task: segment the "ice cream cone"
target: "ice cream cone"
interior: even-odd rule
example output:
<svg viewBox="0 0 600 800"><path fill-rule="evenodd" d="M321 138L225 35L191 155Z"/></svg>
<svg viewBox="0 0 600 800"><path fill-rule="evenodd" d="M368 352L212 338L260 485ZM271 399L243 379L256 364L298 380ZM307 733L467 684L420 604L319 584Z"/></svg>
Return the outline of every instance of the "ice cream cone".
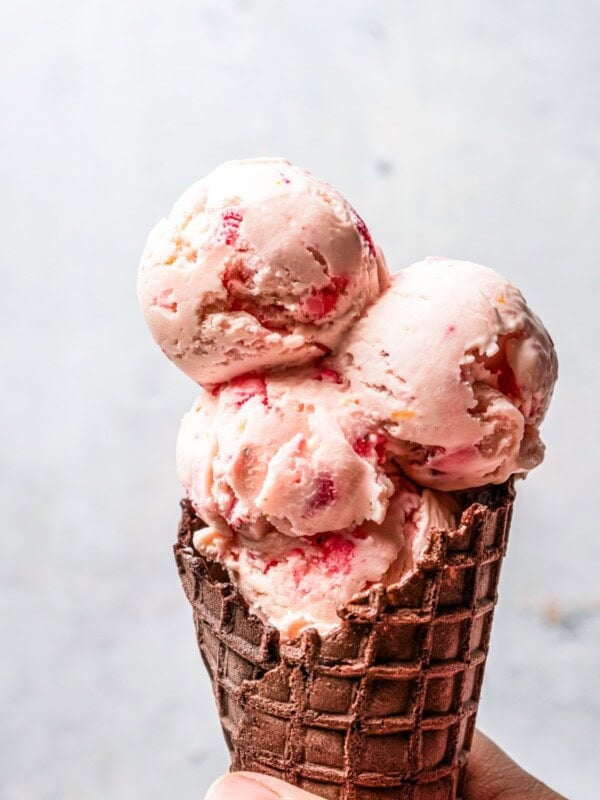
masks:
<svg viewBox="0 0 600 800"><path fill-rule="evenodd" d="M340 627L322 638L315 630L304 631L294 642L281 641L278 631L253 614L222 568L194 551L193 532L203 525L188 500L182 502L183 513L175 553L181 580L192 608L200 651L212 681L224 734L231 753L232 769L254 770L276 776L325 798L349 800L453 800L457 799L471 744L487 652L501 564L505 552L514 493L511 481L465 494L460 525L453 531L433 531L417 570L393 587L374 586L340 611Z"/></svg>

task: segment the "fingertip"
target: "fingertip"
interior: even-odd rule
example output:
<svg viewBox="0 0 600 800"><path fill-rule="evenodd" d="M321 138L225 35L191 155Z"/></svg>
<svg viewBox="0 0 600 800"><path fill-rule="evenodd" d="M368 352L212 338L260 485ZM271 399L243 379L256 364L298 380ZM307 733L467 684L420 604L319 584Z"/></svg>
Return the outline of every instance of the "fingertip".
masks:
<svg viewBox="0 0 600 800"><path fill-rule="evenodd" d="M218 800L219 797L226 797L225 791L228 789L222 785L225 783L226 785L229 775L225 775L221 776L214 781L206 792L204 800Z"/></svg>
<svg viewBox="0 0 600 800"><path fill-rule="evenodd" d="M314 796L296 787L290 785L276 778L256 773L240 771L227 774L217 779L211 786L205 796L205 800L316 800Z"/></svg>

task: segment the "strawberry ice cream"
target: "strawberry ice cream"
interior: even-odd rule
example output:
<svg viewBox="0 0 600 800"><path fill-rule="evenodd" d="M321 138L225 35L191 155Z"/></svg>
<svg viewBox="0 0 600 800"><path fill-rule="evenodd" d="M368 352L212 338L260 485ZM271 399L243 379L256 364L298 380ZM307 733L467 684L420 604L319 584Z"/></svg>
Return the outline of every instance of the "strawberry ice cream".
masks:
<svg viewBox="0 0 600 800"><path fill-rule="evenodd" d="M194 545L197 550L224 565L253 609L278 628L283 638L292 639L307 627L314 627L323 636L339 624L338 611L354 598L379 583L394 583L413 569L428 540L432 527L443 529L454 526L457 518L457 507L451 496L425 490L421 493L406 480L397 479L394 493L384 520L380 525L371 522L341 530L308 536L292 537L273 532L258 540L249 540L239 536L229 536L212 527L203 528L195 533Z"/></svg>
<svg viewBox="0 0 600 800"><path fill-rule="evenodd" d="M406 480L405 475L420 485L449 491L502 482L535 466L544 454L537 430L548 407L558 368L551 339L516 288L488 268L467 262L429 259L393 275L390 286L344 337L336 353L301 367L272 373L249 372L202 393L182 422L177 448L178 474L197 512L208 526L197 533L197 551L221 561L254 609L291 638L310 625L324 633L337 623L337 609L373 584L397 582L412 569L433 525L439 528L454 525L454 499L449 495L422 490Z"/></svg>
<svg viewBox="0 0 600 800"><path fill-rule="evenodd" d="M394 487L386 472L382 445L366 426L363 409L347 396L336 372L315 368L271 376L243 376L200 396L182 422L177 449L179 476L190 498L204 520L226 534L239 533L256 540L273 530L297 538L354 527L366 521L383 522Z"/></svg>
<svg viewBox="0 0 600 800"><path fill-rule="evenodd" d="M195 510L206 526L195 533L196 551L223 566L255 612L291 639L310 626L325 634L338 624L340 608L376 584L390 585L406 579L427 546L431 529L456 525L458 504L451 492L506 481L511 475L524 475L544 458L539 428L549 404L558 370L552 339L517 289L488 267L432 257L390 276L363 220L333 188L281 158L226 163L189 189L150 235L140 266L138 291L146 321L165 354L205 389L183 419L177 445L177 471Z"/></svg>
<svg viewBox="0 0 600 800"><path fill-rule="evenodd" d="M385 431L387 455L398 463L404 473L422 485L450 491L504 481L512 474L524 474L542 461L544 451L538 430L549 404L557 374L557 361L552 341L538 317L530 310L520 292L491 269L468 262L431 258L394 274L392 286L353 328L337 354L333 365L348 382L348 395L355 398L371 422L371 429Z"/></svg>
<svg viewBox="0 0 600 800"><path fill-rule="evenodd" d="M139 269L138 292L144 316L155 339L165 354L191 378L203 385L226 381L246 372L307 363L335 348L346 330L389 283L384 258L376 248L363 221L341 195L323 181L279 158L228 162L186 191L166 218L160 221L149 236Z"/></svg>
<svg viewBox="0 0 600 800"><path fill-rule="evenodd" d="M431 524L445 528L453 523L451 497L420 490L401 477L406 474L420 485L452 491L502 481L533 468L544 456L538 429L548 407L558 368L551 339L516 288L488 268L467 262L429 259L394 274L391 285L347 334L336 353L304 367L273 374L250 373L214 387L200 397L182 423L178 445L178 470L186 492L209 527L197 533L197 550L222 562L253 606L290 638L310 624L323 633L337 623L336 610L373 583L398 581L416 562L415 541L423 548Z"/></svg>

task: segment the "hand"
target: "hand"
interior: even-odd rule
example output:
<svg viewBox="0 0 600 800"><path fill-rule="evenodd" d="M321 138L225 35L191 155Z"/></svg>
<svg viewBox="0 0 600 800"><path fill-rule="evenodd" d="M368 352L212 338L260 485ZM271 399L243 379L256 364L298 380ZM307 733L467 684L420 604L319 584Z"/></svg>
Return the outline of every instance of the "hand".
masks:
<svg viewBox="0 0 600 800"><path fill-rule="evenodd" d="M550 789L521 768L490 740L482 734L477 732L470 757L466 782L462 800L565 800L565 798ZM313 795L273 778L250 772L238 772L226 775L218 779L211 787L204 800L320 800Z"/></svg>

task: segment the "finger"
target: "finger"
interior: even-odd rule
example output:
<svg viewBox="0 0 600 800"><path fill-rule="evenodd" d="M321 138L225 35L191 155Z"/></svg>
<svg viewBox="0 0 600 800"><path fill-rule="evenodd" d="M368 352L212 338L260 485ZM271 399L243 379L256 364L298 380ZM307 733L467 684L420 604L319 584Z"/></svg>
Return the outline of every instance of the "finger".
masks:
<svg viewBox="0 0 600 800"><path fill-rule="evenodd" d="M520 767L503 751L485 735L477 730L474 740L467 770L464 792L464 800L566 800L562 796L551 790Z"/></svg>
<svg viewBox="0 0 600 800"><path fill-rule="evenodd" d="M234 772L221 777L210 787L204 800L321 800L315 796L275 778L251 772Z"/></svg>

